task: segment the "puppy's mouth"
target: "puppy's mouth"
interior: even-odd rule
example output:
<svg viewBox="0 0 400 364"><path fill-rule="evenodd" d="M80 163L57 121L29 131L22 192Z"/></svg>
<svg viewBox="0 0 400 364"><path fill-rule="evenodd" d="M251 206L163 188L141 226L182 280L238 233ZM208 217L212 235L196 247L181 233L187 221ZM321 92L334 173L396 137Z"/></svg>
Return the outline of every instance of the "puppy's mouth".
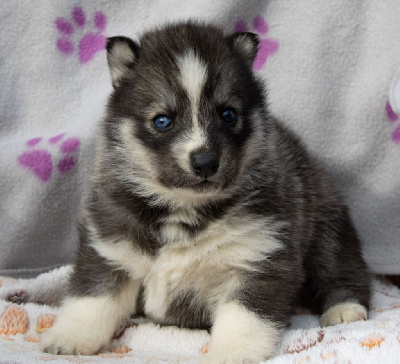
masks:
<svg viewBox="0 0 400 364"><path fill-rule="evenodd" d="M194 191L200 193L204 192L208 192L212 190L214 190L219 187L218 186L217 183L211 181L206 179L203 180L190 186Z"/></svg>
<svg viewBox="0 0 400 364"><path fill-rule="evenodd" d="M169 179L168 177L159 179L159 182L166 187L169 188L175 189L179 191L186 191L187 193L204 194L213 194L220 190L222 186L220 181L212 180L205 178L199 179L201 178L183 178L178 180L174 179Z"/></svg>

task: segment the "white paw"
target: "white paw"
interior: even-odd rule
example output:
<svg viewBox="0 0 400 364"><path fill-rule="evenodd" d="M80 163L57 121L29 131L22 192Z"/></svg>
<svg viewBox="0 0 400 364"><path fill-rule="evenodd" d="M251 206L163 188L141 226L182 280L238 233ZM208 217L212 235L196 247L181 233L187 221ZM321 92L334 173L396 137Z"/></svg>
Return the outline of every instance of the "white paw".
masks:
<svg viewBox="0 0 400 364"><path fill-rule="evenodd" d="M352 303L348 302L338 304L328 309L321 317L320 322L322 327L331 326L343 323L348 323L361 320L367 320L367 311L365 307L357 303Z"/></svg>
<svg viewBox="0 0 400 364"><path fill-rule="evenodd" d="M236 302L232 301L221 305L216 312L216 319L212 329L211 342L209 346L209 352L202 357L202 364L257 364L261 361L271 358L275 353L277 344L280 338L280 330L271 322L262 319L255 314Z"/></svg>
<svg viewBox="0 0 400 364"><path fill-rule="evenodd" d="M107 343L110 338L109 337L106 341L96 338L92 329L83 327L77 323L75 327L72 326L68 327L56 323L53 327L43 333L42 336L40 345L42 351L52 354L59 355L57 354L66 355L91 355L99 352L103 345Z"/></svg>
<svg viewBox="0 0 400 364"><path fill-rule="evenodd" d="M111 297L86 297L82 298L68 298L62 307L53 327L43 333L40 345L42 350L48 353L54 354L75 355L91 355L100 351L103 346L107 345L120 321L121 316L112 301Z"/></svg>

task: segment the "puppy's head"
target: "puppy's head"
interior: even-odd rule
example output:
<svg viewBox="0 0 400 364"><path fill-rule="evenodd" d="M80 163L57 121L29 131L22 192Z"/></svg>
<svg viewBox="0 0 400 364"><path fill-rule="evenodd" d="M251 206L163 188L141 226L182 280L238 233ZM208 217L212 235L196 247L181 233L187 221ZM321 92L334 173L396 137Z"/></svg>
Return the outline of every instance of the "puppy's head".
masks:
<svg viewBox="0 0 400 364"><path fill-rule="evenodd" d="M226 37L218 27L189 22L181 24L175 24L144 34L138 43L126 37L109 38L107 46L108 60L114 91L109 103L109 139L114 140L124 165L131 171L133 179L137 179L151 190L157 189L173 191L177 196L190 194L204 197L220 194L233 188L257 153L254 147L260 139L260 120L265 119L263 90L252 71L252 64L257 52L258 37L251 33L237 33Z"/></svg>

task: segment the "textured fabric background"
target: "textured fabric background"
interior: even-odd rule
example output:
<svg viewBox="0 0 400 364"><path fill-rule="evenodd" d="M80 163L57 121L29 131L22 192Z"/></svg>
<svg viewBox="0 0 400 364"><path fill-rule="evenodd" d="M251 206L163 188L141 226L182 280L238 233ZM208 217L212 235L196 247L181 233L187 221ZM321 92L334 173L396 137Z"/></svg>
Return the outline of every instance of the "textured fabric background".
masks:
<svg viewBox="0 0 400 364"><path fill-rule="evenodd" d="M49 362L58 364L79 363L96 363L109 364L113 363L158 364L198 364L203 353L207 351L210 335L206 330L191 330L174 327L161 327L141 318L129 323L119 331L117 337L97 355L87 356L70 356L45 354L39 350L40 333L49 328L57 317L59 309L53 306L63 296L70 267L66 266L31 279L12 279L0 276L0 364L36 364ZM400 351L399 329L400 323L400 289L384 281L374 279L372 286L372 298L368 321L360 321L323 328L319 327L319 317L304 310L299 310L290 319L290 325L285 331L278 347L276 355L268 364L395 364L399 363ZM39 306L33 302L46 303Z"/></svg>
<svg viewBox="0 0 400 364"><path fill-rule="evenodd" d="M398 247L400 232L400 121L388 102L389 87L400 61L400 3L396 0L336 0L325 2L316 0L250 1L197 0L179 1L68 1L44 0L36 2L26 0L1 3L0 19L0 275L31 276L71 261L75 245L75 219L84 194L85 181L91 166L94 138L111 88L104 49L106 36L125 35L135 38L145 29L173 20L198 18L219 23L229 33L238 30L254 31L260 35L261 43L254 67L268 82L270 107L277 116L304 138L311 151L322 160L349 204L363 243L365 258L373 272L400 274L400 251Z"/></svg>

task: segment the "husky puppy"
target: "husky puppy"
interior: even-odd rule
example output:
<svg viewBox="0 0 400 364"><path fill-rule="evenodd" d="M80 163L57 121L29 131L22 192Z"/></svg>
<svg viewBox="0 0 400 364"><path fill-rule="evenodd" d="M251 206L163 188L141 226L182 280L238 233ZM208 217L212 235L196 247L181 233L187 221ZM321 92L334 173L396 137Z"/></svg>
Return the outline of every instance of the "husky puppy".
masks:
<svg viewBox="0 0 400 364"><path fill-rule="evenodd" d="M79 227L79 246L67 296L54 326L42 335L42 349L53 354L94 354L106 346L117 328L133 314L143 311L146 316L161 324L192 328L211 328L210 352L203 357L204 363L253 363L272 357L295 302L301 296L322 313L321 326L366 319L370 293L368 273L360 252L360 244L346 208L329 180L296 137L268 113L263 84L252 71L252 64L257 52L258 38L253 33L237 33L226 37L218 27L193 22L170 25L144 34L138 43L126 37L113 37L108 40L107 55L114 91L110 98L98 145L90 189Z"/></svg>

